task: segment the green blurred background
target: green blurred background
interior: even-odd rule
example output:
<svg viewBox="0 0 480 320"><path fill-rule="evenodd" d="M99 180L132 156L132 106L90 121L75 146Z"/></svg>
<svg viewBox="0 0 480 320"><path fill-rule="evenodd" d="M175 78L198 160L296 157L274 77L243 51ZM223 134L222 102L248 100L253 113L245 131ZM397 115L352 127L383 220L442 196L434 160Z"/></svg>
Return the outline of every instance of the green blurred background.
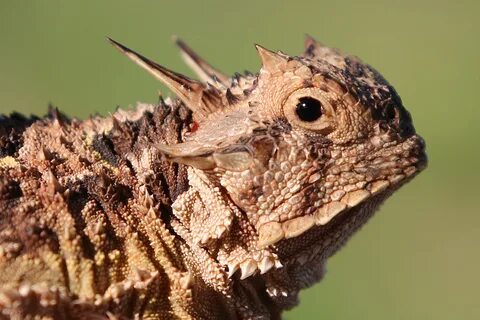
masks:
<svg viewBox="0 0 480 320"><path fill-rule="evenodd" d="M159 90L166 91L153 78L118 54L104 39L108 35L173 69L191 75L180 59L170 39L173 34L179 35L201 54L221 69L230 73L246 69L257 71L259 64L253 45L257 43L292 54L301 53L304 33L308 33L325 43L361 57L379 70L395 86L413 117L418 132L426 139L430 161L429 168L387 202L376 216L329 262L327 275L323 282L301 293L301 305L285 315L290 319L480 319L480 212L479 208L480 154L480 108L477 95L480 83L480 6L478 1L336 1L134 1L0 1L0 114L14 111L44 115L48 102L81 119L93 113L107 114L119 106L131 106L138 102L157 102Z"/></svg>

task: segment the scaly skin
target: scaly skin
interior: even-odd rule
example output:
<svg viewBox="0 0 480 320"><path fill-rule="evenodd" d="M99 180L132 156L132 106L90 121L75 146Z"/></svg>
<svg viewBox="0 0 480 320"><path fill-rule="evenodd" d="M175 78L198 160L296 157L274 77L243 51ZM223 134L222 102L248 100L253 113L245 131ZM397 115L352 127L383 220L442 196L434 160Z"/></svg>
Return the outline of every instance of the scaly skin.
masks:
<svg viewBox="0 0 480 320"><path fill-rule="evenodd" d="M218 72L178 40L183 55L203 82L192 80L164 68L112 40L114 46L167 85L180 99L161 101L158 106L140 105L133 111L119 111L106 118L97 117L82 121L68 118L52 108L45 119L30 118L14 115L0 119L0 318L91 319L107 318L196 319L279 319L282 311L298 304L298 292L322 279L325 262L374 212L381 202L425 167L424 142L415 132L410 117L393 88L373 69L359 60L323 46L308 36L304 55L292 57L256 46L263 65L259 74L236 75L230 78Z"/></svg>

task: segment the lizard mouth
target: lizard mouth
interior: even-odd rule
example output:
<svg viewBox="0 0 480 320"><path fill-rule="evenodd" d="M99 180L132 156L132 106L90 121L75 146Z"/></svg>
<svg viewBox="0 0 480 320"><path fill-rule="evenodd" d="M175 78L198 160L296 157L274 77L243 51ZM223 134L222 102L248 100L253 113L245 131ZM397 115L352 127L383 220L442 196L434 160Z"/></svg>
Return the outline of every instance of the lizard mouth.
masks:
<svg viewBox="0 0 480 320"><path fill-rule="evenodd" d="M301 207L298 201L302 201L306 204L303 213L289 219L282 219L260 223L257 232L256 250L259 256L263 256L260 269L262 274L271 269L277 269L283 266L298 268L308 263L309 267L316 270L322 263L345 243L373 214L382 202L396 190L416 176L426 165L423 141L414 135L401 145L395 145L398 156L395 162L392 156L386 161L363 165L366 170L371 170L364 175L370 177L362 187L342 194L337 197L333 197L331 192L326 203L310 201L305 190L299 189L295 195L295 204ZM246 260L240 264L243 280L254 272L260 258ZM238 267L227 263L229 271L232 275ZM388 154L390 150L382 150ZM310 186L317 181L311 181ZM317 183L322 186L323 181ZM302 198L302 192L306 196Z"/></svg>
<svg viewBox="0 0 480 320"><path fill-rule="evenodd" d="M375 181L367 185L366 189L370 194L352 207L340 205L332 205L320 208L315 214L316 222L315 226L289 241L280 241L277 246L279 259L286 265L296 264L301 266L309 262L324 261L338 250L358 229L362 227L377 210L382 203L393 193L411 180L427 166L427 159L425 153L421 152L418 157L418 161L415 165L416 170L414 172L410 169L409 175L404 174L395 176L388 180L383 180ZM339 208L345 208L339 211Z"/></svg>
<svg viewBox="0 0 480 320"><path fill-rule="evenodd" d="M358 219L358 216L364 216L368 218L389 195L412 179L426 167L427 159L424 150L423 140L419 136L415 136L405 142L411 147L408 161L396 163L390 162L391 168L383 165L384 170L394 170L389 175L379 175L377 179L369 182L362 188L349 192L343 192L343 195L317 208L312 207L307 210L307 214L283 221L272 221L262 224L258 229L259 238L257 247L262 248L272 245L280 247L288 247L288 243L301 242L305 234L320 233L325 237L324 233L336 226L341 227L343 223L350 226L350 220L358 220L360 226L368 219ZM291 252L292 256L297 256L300 248L296 248L295 252ZM373 167L370 169L380 172L378 168ZM352 234L357 228L352 228ZM291 241L287 239L296 238Z"/></svg>
<svg viewBox="0 0 480 320"><path fill-rule="evenodd" d="M346 243L349 238L369 220L373 215L381 204L393 193L410 179L409 178L376 192L353 207L347 207L330 218L328 223L322 224L318 224L294 238L286 241L280 241L277 247L279 259L285 265L291 266L293 265L302 266L308 263L324 261L331 256Z"/></svg>
<svg viewBox="0 0 480 320"><path fill-rule="evenodd" d="M311 230L323 229L332 224L337 224L341 217L348 216L355 211L360 211L367 206L364 204L374 199L380 199L385 198L391 193L407 181L407 177L398 175L394 179L388 180L380 180L374 181L367 185L366 188L347 193L338 201L332 201L324 205L317 209L311 214L304 215L280 222L274 221L268 222L261 225L258 230L259 234L258 246L261 248L282 243L286 240L294 238L296 239L307 233Z"/></svg>

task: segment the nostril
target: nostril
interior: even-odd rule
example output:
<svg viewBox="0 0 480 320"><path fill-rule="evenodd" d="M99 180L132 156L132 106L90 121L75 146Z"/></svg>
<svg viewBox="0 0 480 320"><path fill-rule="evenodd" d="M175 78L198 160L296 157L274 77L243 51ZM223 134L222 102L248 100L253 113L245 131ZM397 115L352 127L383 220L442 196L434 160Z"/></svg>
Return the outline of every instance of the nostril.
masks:
<svg viewBox="0 0 480 320"><path fill-rule="evenodd" d="M424 139L419 136L415 134L410 138L406 142L410 149L408 157L413 161L416 168L420 170L424 169L428 163L428 158L426 152L426 145Z"/></svg>
<svg viewBox="0 0 480 320"><path fill-rule="evenodd" d="M389 132L390 129L388 124L384 121L380 121L378 124L378 128L379 128L381 132L385 133Z"/></svg>

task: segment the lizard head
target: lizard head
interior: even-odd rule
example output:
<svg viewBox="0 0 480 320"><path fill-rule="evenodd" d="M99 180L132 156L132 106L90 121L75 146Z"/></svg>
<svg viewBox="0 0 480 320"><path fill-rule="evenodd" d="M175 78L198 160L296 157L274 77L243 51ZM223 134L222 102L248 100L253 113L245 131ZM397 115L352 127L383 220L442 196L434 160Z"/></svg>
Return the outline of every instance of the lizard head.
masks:
<svg viewBox="0 0 480 320"><path fill-rule="evenodd" d="M426 164L423 140L415 133L411 118L394 89L378 72L357 58L344 55L307 37L304 55L294 57L256 46L263 65L258 74L237 74L230 78L220 73L201 59L182 42L177 41L187 61L199 75L202 81L193 80L169 70L155 63L112 40L113 44L125 54L167 85L192 111L193 118L190 131L185 133L183 142L176 145L157 145L159 149L168 159L188 166L193 191L176 202L184 202L173 207L183 224L193 235L198 234L196 242L205 246L212 245L212 241L224 238L218 259L227 265L231 274L240 267L244 278L256 272L257 268L262 273L275 266L281 266L275 261L303 261L316 259L307 249L318 245L319 239L343 239L354 231L357 225L342 229L348 219L366 220L358 217L368 217L382 200L424 168ZM243 241L245 252L235 248L234 241ZM316 254L321 255L328 251L325 244ZM256 257L246 258L250 251L260 252ZM186 220L187 209L196 208ZM195 215L202 217L195 227ZM306 252L311 255L307 258L301 255Z"/></svg>

